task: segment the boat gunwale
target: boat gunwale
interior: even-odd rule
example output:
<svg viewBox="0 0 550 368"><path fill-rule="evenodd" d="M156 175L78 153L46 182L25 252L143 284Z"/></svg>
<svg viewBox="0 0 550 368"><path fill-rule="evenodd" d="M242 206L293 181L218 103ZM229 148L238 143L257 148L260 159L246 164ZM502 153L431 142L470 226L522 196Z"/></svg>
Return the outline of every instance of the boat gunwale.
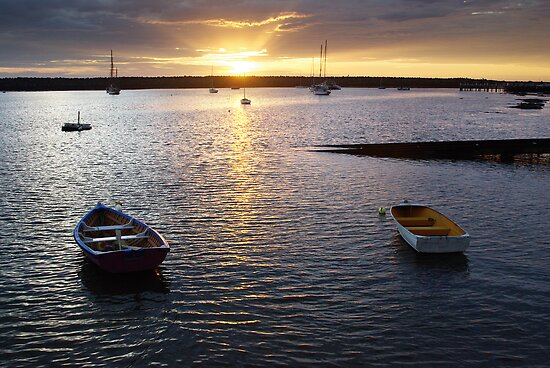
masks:
<svg viewBox="0 0 550 368"><path fill-rule="evenodd" d="M470 237L469 233L449 217L445 214L431 207L424 205L416 203L402 203L390 207L390 214L392 218L396 223L404 231L408 233L417 238L454 238L452 239L468 238ZM426 208L437 213L445 218L457 227L464 232L464 234L458 235L418 235L412 232L405 226L398 221L394 215L393 209L400 207L415 207Z"/></svg>
<svg viewBox="0 0 550 368"><path fill-rule="evenodd" d="M154 251L166 249L170 253L170 246L164 237L154 229L141 221L129 215L110 207L100 203L99 203L78 221L73 232L73 236L78 246L87 253L96 257L100 257L106 255L110 255L118 253L142 251ZM103 209L122 216L129 220L131 220L146 229L163 244L159 247L141 248L137 250L129 249L118 249L106 251L97 251L88 246L82 239L79 231L83 224L94 212Z"/></svg>

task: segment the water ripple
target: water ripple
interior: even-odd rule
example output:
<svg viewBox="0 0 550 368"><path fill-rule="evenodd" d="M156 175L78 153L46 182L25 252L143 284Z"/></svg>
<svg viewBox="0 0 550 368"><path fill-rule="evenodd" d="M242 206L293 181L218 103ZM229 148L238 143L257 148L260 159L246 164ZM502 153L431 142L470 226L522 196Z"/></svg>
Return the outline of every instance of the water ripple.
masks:
<svg viewBox="0 0 550 368"><path fill-rule="evenodd" d="M346 89L322 100L293 89L251 89L252 106L240 107L240 94L224 89L216 97L199 90L126 91L115 98L99 92L62 92L5 94L0 101L0 189L0 366L18 367L83 366L331 366L335 367L454 366L545 366L548 360L550 283L547 211L550 206L548 166L444 161L421 161L359 157L310 152L307 148L319 144L425 140L544 137L547 133L548 109L530 113L506 110L506 114L486 114L504 110L512 96L496 94L468 94L447 90L410 91L410 95L388 90ZM173 247L162 266L154 271L130 275L108 275L85 260L71 236L77 220L99 201L122 200L125 210L158 229ZM464 255L417 255L399 236L390 218L379 216L376 209L405 199L431 204L459 222L472 234L472 246ZM91 131L72 134L62 133L58 127L78 112L95 127Z"/></svg>

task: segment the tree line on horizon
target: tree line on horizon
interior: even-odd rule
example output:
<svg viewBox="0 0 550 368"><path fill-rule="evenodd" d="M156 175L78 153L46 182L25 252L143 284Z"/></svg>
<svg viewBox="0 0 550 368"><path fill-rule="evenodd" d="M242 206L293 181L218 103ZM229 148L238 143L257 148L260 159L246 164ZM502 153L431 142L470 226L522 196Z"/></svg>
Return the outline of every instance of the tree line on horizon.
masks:
<svg viewBox="0 0 550 368"><path fill-rule="evenodd" d="M116 84L123 89L169 89L192 88L209 88L212 84L217 88L244 87L248 88L263 87L285 87L308 86L328 79L344 88L354 87L373 88L396 88L400 87L421 88L458 88L465 84L481 84L485 83L494 84L504 84L504 81L487 80L483 79L457 78L383 77L373 77L369 76L359 77L335 77L327 78L296 76L249 76L245 77L229 76L178 76L174 77L120 77L116 79ZM52 77L15 77L11 78L0 78L0 91L57 91L80 90L105 90L111 80L106 77L82 78Z"/></svg>

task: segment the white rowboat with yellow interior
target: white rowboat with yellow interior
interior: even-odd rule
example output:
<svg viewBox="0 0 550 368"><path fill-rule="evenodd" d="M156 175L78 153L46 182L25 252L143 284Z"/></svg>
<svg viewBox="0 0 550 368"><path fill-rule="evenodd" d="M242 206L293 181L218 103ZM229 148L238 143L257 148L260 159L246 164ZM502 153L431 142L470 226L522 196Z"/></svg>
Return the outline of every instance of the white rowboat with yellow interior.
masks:
<svg viewBox="0 0 550 368"><path fill-rule="evenodd" d="M419 253L446 253L463 252L468 248L470 241L470 236L461 227L441 213L431 208L416 204L403 203L390 208L390 212L397 225L397 229L405 241Z"/></svg>

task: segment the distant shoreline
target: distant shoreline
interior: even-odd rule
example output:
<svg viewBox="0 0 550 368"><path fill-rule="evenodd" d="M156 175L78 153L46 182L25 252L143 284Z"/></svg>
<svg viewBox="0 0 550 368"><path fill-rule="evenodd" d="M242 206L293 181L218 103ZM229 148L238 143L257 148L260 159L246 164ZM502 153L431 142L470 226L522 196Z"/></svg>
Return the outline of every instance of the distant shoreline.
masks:
<svg viewBox="0 0 550 368"><path fill-rule="evenodd" d="M421 88L454 88L458 89L467 86L471 86L475 89L503 89L508 86L525 92L539 92L542 85L543 93L550 93L550 84L542 82L510 82L493 80L461 78L367 77L335 77L319 78L292 76L250 76L246 77L226 76L179 76L177 77L120 77L116 79L117 85L124 90L151 89L174 89L209 88L212 84L217 88L244 87L248 88L261 87L285 87L308 86L314 83L320 83L325 80L330 80L344 88L360 87L365 88L396 88L400 87ZM11 77L9 78L0 78L0 91L60 91L83 90L105 90L110 81L108 77L84 78L48 77Z"/></svg>

